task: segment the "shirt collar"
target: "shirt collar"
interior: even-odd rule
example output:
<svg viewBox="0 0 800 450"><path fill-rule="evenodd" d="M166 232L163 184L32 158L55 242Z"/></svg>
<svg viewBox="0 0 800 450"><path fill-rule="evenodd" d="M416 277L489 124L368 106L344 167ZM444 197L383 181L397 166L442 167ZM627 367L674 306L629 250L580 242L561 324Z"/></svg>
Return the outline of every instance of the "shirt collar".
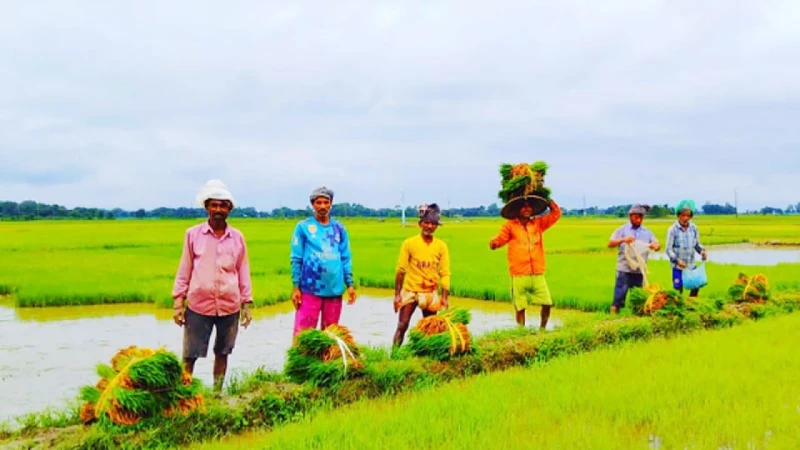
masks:
<svg viewBox="0 0 800 450"><path fill-rule="evenodd" d="M634 227L632 223L628 222L626 225L629 230L638 231L644 229L644 226L642 225L637 226L639 227Z"/></svg>
<svg viewBox="0 0 800 450"><path fill-rule="evenodd" d="M204 234L208 234L215 235L214 230L210 225L207 220L204 224L204 226L202 231ZM225 231L220 239L227 237L230 237L230 227L231 226L227 225Z"/></svg>

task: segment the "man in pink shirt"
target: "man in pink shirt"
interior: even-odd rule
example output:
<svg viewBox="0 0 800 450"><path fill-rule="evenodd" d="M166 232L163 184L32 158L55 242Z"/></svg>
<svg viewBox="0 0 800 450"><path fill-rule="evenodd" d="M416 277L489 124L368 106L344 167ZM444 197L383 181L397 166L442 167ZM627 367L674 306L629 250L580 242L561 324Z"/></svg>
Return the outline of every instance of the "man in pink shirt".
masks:
<svg viewBox="0 0 800 450"><path fill-rule="evenodd" d="M213 372L215 390L220 391L224 381L228 357L234 348L240 319L242 326L246 328L252 320L250 309L252 301L250 271L245 239L240 231L228 225L226 220L234 205L234 199L222 181L212 180L198 193L197 202L204 206L209 216L209 220L186 230L182 254L172 293L174 301L174 320L177 325L184 326L183 359L187 371L192 374L196 358L206 358L212 328L216 327L216 338L214 346L215 358Z"/></svg>

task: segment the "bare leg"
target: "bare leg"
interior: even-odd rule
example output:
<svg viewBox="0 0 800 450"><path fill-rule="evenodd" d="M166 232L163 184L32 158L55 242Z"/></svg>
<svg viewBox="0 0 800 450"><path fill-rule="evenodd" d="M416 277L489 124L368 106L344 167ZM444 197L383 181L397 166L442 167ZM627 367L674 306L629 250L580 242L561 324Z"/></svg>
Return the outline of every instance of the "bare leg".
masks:
<svg viewBox="0 0 800 450"><path fill-rule="evenodd" d="M195 366L196 358L184 358L183 363L184 361L184 366L186 370L189 374L193 374L194 366Z"/></svg>
<svg viewBox="0 0 800 450"><path fill-rule="evenodd" d="M543 331L545 329L549 319L551 310L551 305L543 305L541 309L541 320L540 327Z"/></svg>
<svg viewBox="0 0 800 450"><path fill-rule="evenodd" d="M417 306L416 302L402 306L398 313L398 325L393 341L393 346L397 347L401 346L406 332L409 326L410 320Z"/></svg>
<svg viewBox="0 0 800 450"><path fill-rule="evenodd" d="M522 310L516 311L516 321L519 326L524 327L525 325L525 311L524 309Z"/></svg>
<svg viewBox="0 0 800 450"><path fill-rule="evenodd" d="M214 367L213 369L214 387L214 391L218 392L221 391L222 386L224 382L224 378L226 373L228 359L228 355L215 355Z"/></svg>

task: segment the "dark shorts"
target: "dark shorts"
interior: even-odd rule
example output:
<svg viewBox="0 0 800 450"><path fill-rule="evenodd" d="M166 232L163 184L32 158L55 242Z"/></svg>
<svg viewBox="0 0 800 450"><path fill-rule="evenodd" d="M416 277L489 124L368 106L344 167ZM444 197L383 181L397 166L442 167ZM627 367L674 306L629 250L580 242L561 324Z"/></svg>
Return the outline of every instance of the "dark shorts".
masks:
<svg viewBox="0 0 800 450"><path fill-rule="evenodd" d="M679 290L683 289L682 278L682 269L677 268L673 268L672 271L672 277L673 285L674 289Z"/></svg>
<svg viewBox="0 0 800 450"><path fill-rule="evenodd" d="M239 324L239 312L225 316L208 316L199 314L186 307L185 317L183 347L183 359L189 359L206 358L212 329L216 327L216 335L214 349L214 355L228 355L232 353L238 332Z"/></svg>
<svg viewBox="0 0 800 450"><path fill-rule="evenodd" d="M613 306L620 308L624 307L628 290L634 287L643 287L643 275L640 273L631 273L619 271L617 273L615 284Z"/></svg>

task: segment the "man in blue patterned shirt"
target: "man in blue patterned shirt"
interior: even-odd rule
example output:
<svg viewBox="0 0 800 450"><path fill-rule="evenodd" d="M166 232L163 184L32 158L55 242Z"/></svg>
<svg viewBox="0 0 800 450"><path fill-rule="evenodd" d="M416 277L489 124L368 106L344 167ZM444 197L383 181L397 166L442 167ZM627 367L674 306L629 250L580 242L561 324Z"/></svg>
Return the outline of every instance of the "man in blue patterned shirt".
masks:
<svg viewBox="0 0 800 450"><path fill-rule="evenodd" d="M698 228L690 221L693 216L694 208L693 202L686 200L680 203L676 209L678 219L668 230L665 250L672 267L673 288L683 293L683 269L695 269L695 254L699 253L704 262L708 257L705 248L700 244ZM699 289L691 289L690 297L698 296Z"/></svg>
<svg viewBox="0 0 800 450"><path fill-rule="evenodd" d="M356 296L354 286L351 254L349 237L343 224L330 217L334 192L324 186L313 191L309 198L315 215L298 223L293 233L291 245L291 262L293 286L292 301L296 309L293 337L305 329L316 327L321 320L320 328L324 329L332 324L338 324L341 315L342 297L346 289L348 296L348 304L354 304Z"/></svg>

